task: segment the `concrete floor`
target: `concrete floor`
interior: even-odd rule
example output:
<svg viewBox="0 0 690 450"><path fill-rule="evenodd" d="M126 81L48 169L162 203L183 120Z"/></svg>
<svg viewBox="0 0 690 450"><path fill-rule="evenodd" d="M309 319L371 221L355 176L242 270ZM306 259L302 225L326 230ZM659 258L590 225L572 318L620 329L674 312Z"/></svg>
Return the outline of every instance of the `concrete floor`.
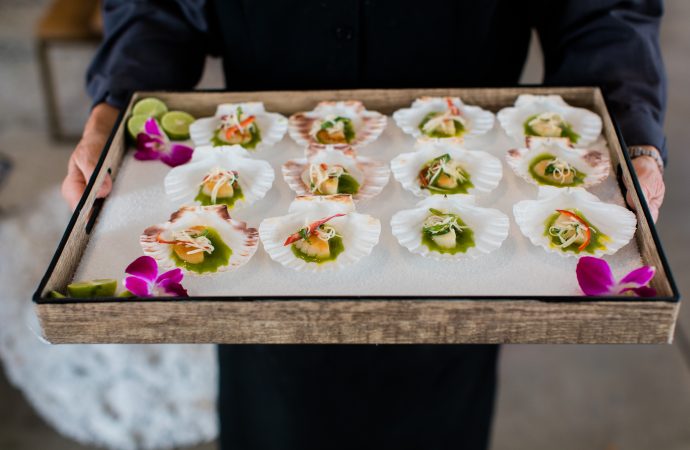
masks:
<svg viewBox="0 0 690 450"><path fill-rule="evenodd" d="M687 344L690 330L690 308L683 308L675 344L668 346L504 346L501 361L501 381L492 448L496 450L596 449L643 450L651 449L678 450L690 448L690 348ZM9 214L23 203L54 187L64 175L59 169L66 164L71 146L52 143L47 139L38 82L30 39L31 29L44 0L2 0L0 6L0 152L12 155L17 167L8 184L0 190L0 208ZM690 153L684 148L690 140L687 118L690 114L690 28L686 27L690 16L690 1L668 0L662 40L670 82L667 130L671 161L667 171L667 197L658 226L681 292L690 292L690 245L686 237L690 229L690 204L686 170L690 170ZM59 435L42 421L14 388L10 386L0 370L0 449L89 449ZM89 103L81 88L84 68L92 48L59 48L54 55L65 94L61 98L69 129L77 131L81 125ZM525 80L539 81L539 58L534 54ZM206 86L219 85L218 66L213 65L204 82ZM213 444L197 448L212 449Z"/></svg>

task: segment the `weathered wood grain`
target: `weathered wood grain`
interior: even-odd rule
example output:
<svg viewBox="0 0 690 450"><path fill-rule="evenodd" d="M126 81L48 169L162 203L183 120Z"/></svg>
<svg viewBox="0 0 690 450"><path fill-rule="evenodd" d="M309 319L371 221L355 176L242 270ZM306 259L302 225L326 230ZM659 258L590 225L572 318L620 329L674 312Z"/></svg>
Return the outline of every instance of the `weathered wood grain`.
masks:
<svg viewBox="0 0 690 450"><path fill-rule="evenodd" d="M190 343L355 343L362 344L419 343L666 343L671 341L678 303L637 301L552 303L532 300L437 300L411 301L405 300L375 301L258 301L254 302L202 301L176 302L157 301L53 304L37 304L46 337L53 343L154 343L167 342Z"/></svg>

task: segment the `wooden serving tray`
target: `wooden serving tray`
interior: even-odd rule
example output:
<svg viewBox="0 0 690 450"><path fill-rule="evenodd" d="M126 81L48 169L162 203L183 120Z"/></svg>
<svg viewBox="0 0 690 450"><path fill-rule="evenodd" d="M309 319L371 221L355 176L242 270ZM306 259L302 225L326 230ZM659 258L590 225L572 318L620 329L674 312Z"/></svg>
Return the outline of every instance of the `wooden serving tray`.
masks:
<svg viewBox="0 0 690 450"><path fill-rule="evenodd" d="M141 92L134 94L115 127L86 190L72 218L50 265L33 298L45 339L54 343L456 343L671 343L679 307L679 295L629 158L600 90L592 87L547 88L543 87L514 88L360 90L256 92ZM312 109L318 101L356 99L363 101L368 108L389 115L397 109L408 106L419 96L460 96L467 104L478 105L494 112L513 103L519 94L560 94L568 103L595 111L603 118L603 133L610 149L612 168L622 192L631 191L638 221L636 241L642 261L658 269L652 284L658 294L656 298L562 296L558 295L520 295L492 294L489 285L487 294L409 295L362 295L271 295L199 296L188 299L49 299L46 294L52 290L63 291L78 270L104 201L94 198L107 172L116 180L127 150L125 123L133 104L142 97L156 96L172 108L188 111L198 117L211 116L220 102L263 101L267 110L286 114ZM278 172L275 183L283 183ZM383 230L390 225L382 220Z"/></svg>

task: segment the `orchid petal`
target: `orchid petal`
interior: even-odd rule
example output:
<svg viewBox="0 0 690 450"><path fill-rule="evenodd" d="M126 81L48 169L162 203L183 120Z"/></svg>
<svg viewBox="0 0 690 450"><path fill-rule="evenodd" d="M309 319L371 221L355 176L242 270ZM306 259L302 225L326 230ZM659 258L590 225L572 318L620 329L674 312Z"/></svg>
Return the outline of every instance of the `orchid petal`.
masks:
<svg viewBox="0 0 690 450"><path fill-rule="evenodd" d="M180 283L184 276L181 269L177 268L168 271L162 274L156 279L155 283L160 284L165 281L168 280L175 283Z"/></svg>
<svg viewBox="0 0 690 450"><path fill-rule="evenodd" d="M188 297L187 290L179 283L169 279L165 279L157 286L167 294L178 297Z"/></svg>
<svg viewBox="0 0 690 450"><path fill-rule="evenodd" d="M581 289L587 295L605 295L615 293L614 290L616 283L610 267L606 261L602 259L593 257L586 256L579 259L576 270L577 278Z"/></svg>
<svg viewBox="0 0 690 450"><path fill-rule="evenodd" d="M655 268L651 266L644 266L629 272L622 280L621 278L620 284L624 285L627 287L646 286L651 280L655 274Z"/></svg>
<svg viewBox="0 0 690 450"><path fill-rule="evenodd" d="M150 282L151 281L155 280L158 274L158 266L156 260L149 256L141 256L134 260L125 270L126 273Z"/></svg>
<svg viewBox="0 0 690 450"><path fill-rule="evenodd" d="M137 151L134 155L135 159L143 161L147 161L160 159L161 154L159 152L151 151Z"/></svg>
<svg viewBox="0 0 690 450"><path fill-rule="evenodd" d="M164 135L156 119L152 117L148 118L144 125L144 129L145 133L155 136L164 136Z"/></svg>
<svg viewBox="0 0 690 450"><path fill-rule="evenodd" d="M135 276L125 277L123 283L126 289L136 296L141 297L149 297L152 295L150 289L150 284L145 280L141 278Z"/></svg>
<svg viewBox="0 0 690 450"><path fill-rule="evenodd" d="M156 138L153 138L144 133L139 133L137 136L137 151L134 156L137 160L155 160L160 158L160 153L157 149L158 145L160 145L160 141Z"/></svg>
<svg viewBox="0 0 690 450"><path fill-rule="evenodd" d="M648 286L644 286L637 288L631 290L638 296L641 297L653 297L657 295L656 289L653 288Z"/></svg>
<svg viewBox="0 0 690 450"><path fill-rule="evenodd" d="M160 157L161 161L170 166L175 167L187 163L191 158L193 153L193 149L188 146L180 144L173 144L170 149L170 153L162 154Z"/></svg>

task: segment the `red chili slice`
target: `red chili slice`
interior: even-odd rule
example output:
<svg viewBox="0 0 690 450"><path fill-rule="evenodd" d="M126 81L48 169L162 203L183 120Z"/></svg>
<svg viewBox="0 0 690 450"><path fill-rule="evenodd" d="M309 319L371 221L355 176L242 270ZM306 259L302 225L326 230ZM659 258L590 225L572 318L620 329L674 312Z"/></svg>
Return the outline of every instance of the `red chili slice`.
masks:
<svg viewBox="0 0 690 450"><path fill-rule="evenodd" d="M255 121L255 116L252 115L241 121L239 125L232 125L234 126L228 128L225 133L226 137L227 140L231 139L234 134L241 128L243 129Z"/></svg>
<svg viewBox="0 0 690 450"><path fill-rule="evenodd" d="M446 97L446 102L450 111L453 115L457 116L461 115L459 108L455 105L450 97Z"/></svg>
<svg viewBox="0 0 690 450"><path fill-rule="evenodd" d="M307 228L308 235L310 236L315 233L316 229L330 220L337 217L345 216L346 214L339 213L341 214L336 214L323 219L321 219L311 223ZM284 247L285 246L289 245L303 238L302 234L298 231L299 232L294 233L288 237L284 243Z"/></svg>
<svg viewBox="0 0 690 450"><path fill-rule="evenodd" d="M560 213L568 216L576 220L584 227L585 235L585 241L578 247L578 251L582 251L590 244L591 240L591 231L589 225L581 217L574 213L570 211L557 209L556 211Z"/></svg>
<svg viewBox="0 0 690 450"><path fill-rule="evenodd" d="M429 169L425 167L420 171L418 175L419 181L421 187L425 187L429 185L429 180L427 179L426 174L428 170Z"/></svg>

